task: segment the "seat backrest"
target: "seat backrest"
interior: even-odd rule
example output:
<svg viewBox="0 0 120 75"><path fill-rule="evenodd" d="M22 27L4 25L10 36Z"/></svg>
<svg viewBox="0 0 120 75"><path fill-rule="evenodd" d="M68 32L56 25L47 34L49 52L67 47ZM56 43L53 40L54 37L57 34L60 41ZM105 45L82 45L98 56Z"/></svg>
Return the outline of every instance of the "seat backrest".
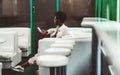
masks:
<svg viewBox="0 0 120 75"><path fill-rule="evenodd" d="M72 32L83 32L88 33L92 33L92 28L86 28L74 27L69 27L69 30Z"/></svg>
<svg viewBox="0 0 120 75"><path fill-rule="evenodd" d="M84 16L83 21L100 21L98 20L103 21L107 21L107 19L98 17L85 17Z"/></svg>
<svg viewBox="0 0 120 75"><path fill-rule="evenodd" d="M57 41L62 41L60 42L65 41L71 41L69 40L74 41L73 39L63 38L42 38L44 39L40 39L38 43L38 52L41 56L42 55L44 54L44 50L48 48L50 48L51 44L55 43Z"/></svg>
<svg viewBox="0 0 120 75"><path fill-rule="evenodd" d="M18 51L18 40L17 33L15 32L9 31L9 32L4 30L0 30L0 54L5 53L17 53Z"/></svg>
<svg viewBox="0 0 120 75"><path fill-rule="evenodd" d="M30 43L31 43L31 35L30 35L30 28L27 27L9 27L9 28L0 28L1 30L5 30L5 31L14 31L18 33L18 45L20 48L21 46L24 47L24 46L30 46ZM23 43L21 44L21 43ZM22 44L24 44L22 45Z"/></svg>

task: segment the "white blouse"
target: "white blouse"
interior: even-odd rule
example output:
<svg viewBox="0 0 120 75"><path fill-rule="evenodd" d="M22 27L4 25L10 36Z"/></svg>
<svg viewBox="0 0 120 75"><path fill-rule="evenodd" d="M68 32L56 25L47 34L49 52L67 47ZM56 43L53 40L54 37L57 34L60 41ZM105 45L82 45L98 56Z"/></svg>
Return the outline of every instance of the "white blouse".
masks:
<svg viewBox="0 0 120 75"><path fill-rule="evenodd" d="M50 37L54 37L56 35L57 38L64 38L73 37L72 33L71 32L68 27L64 24L60 27L58 26L55 28L51 28L47 30L48 32L49 35L50 33Z"/></svg>

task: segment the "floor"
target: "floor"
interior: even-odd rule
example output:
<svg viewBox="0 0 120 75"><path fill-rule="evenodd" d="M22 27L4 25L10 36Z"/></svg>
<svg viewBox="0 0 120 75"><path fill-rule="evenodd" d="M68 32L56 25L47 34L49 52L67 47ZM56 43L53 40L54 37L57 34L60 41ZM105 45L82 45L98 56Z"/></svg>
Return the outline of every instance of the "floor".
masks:
<svg viewBox="0 0 120 75"><path fill-rule="evenodd" d="M24 73L20 73L16 72L11 69L3 69L2 71L2 75L39 75L35 73L37 72L35 71L39 68L38 67L35 63L34 65L31 65L25 68L25 72ZM23 58L23 60L20 64L25 62L25 60L26 62L28 58Z"/></svg>

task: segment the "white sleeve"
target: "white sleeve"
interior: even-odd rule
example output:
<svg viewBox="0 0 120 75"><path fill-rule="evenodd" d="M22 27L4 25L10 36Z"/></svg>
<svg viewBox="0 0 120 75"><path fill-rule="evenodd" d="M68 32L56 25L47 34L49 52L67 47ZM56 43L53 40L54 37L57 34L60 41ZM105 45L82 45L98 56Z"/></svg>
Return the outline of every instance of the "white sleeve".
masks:
<svg viewBox="0 0 120 75"><path fill-rule="evenodd" d="M51 28L47 30L48 34L51 34L55 32L55 28Z"/></svg>
<svg viewBox="0 0 120 75"><path fill-rule="evenodd" d="M57 36L57 37L62 38L66 38L73 37L73 35L71 31L66 27L62 27L64 28L61 28Z"/></svg>

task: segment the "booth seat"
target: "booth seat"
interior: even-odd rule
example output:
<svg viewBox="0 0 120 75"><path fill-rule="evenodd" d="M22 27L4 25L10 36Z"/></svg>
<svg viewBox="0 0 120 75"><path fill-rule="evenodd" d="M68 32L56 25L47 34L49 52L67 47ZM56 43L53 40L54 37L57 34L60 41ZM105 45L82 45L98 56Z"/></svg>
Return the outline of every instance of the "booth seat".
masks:
<svg viewBox="0 0 120 75"><path fill-rule="evenodd" d="M71 50L69 50L68 48L51 48L51 46L52 44L56 44L56 43L62 44L63 42L64 44L71 44L71 45L75 45L75 40L72 40L72 39L67 39L67 38L44 38L44 39L41 39L39 40L39 44L38 44L38 52L41 58L42 55L47 55L48 54L49 55L55 54L55 55L69 55L71 51ZM44 67L39 66L39 70L40 70L39 75L46 74L46 75L49 75L49 69L48 68L44 68ZM65 49L67 49L66 51ZM50 50L52 50L51 52ZM48 52L49 50L50 52ZM45 51L48 50L48 51ZM53 50L54 50L54 53ZM57 51L57 50L59 50ZM58 52L60 52L58 53ZM53 60L55 60L53 59ZM62 49L62 50L61 50ZM56 51L55 51L56 50ZM56 62L55 62L56 63Z"/></svg>
<svg viewBox="0 0 120 75"><path fill-rule="evenodd" d="M67 65L67 72L66 70L67 75L81 75L79 74L84 75L89 75L91 71L92 66L91 68L92 51L91 47L92 43L91 45L91 40L85 39L78 39L80 40L76 40L75 43L75 44L70 56L69 57L69 61ZM53 41L58 40L62 40L60 39L69 40L65 38L60 38L62 39L58 38L45 38L41 40L39 40L39 51L38 51L40 55L44 55L45 54L45 50L51 48L49 47L56 42ZM47 69L45 69L43 70L41 71L46 73Z"/></svg>
<svg viewBox="0 0 120 75"><path fill-rule="evenodd" d="M30 32L30 28L26 27L11 27L7 28L0 28L0 30L9 31L14 31L18 33L18 49L19 47L21 51L22 49L22 56L25 56L23 57L30 55L31 51L30 49L31 37Z"/></svg>
<svg viewBox="0 0 120 75"><path fill-rule="evenodd" d="M39 64L39 75L66 75L66 66L69 60L68 57L67 57L63 55L42 55L38 57L36 62L37 64L38 66Z"/></svg>
<svg viewBox="0 0 120 75"><path fill-rule="evenodd" d="M5 31L0 30L0 62L2 62L3 66L2 64L3 68L9 68L13 67L19 63L21 61L22 53L18 47L18 36L16 32L8 31L10 32L3 30Z"/></svg>
<svg viewBox="0 0 120 75"><path fill-rule="evenodd" d="M71 54L69 62L67 66L67 75L89 75L91 71L92 66L91 68L92 53L92 46L91 48L92 44L92 28L77 28L79 27L75 28L74 27L70 28L70 29L73 34L74 38L71 39L75 39L76 43L74 47L74 49ZM78 58L80 59L77 59Z"/></svg>
<svg viewBox="0 0 120 75"><path fill-rule="evenodd" d="M73 38L71 38L77 40L86 39L91 40L92 38L92 28L87 28L75 27L69 27L69 29L72 33L73 34Z"/></svg>
<svg viewBox="0 0 120 75"><path fill-rule="evenodd" d="M48 48L50 48L51 44L56 43L62 43L66 44L69 40L69 43L73 44L73 45L77 42L86 41L90 41L91 43L92 39L92 32L91 34L92 29L89 29L85 31L84 29L80 28L75 28L71 29L73 31L72 34L73 32L73 37L70 37L66 38L68 37L64 38L44 38L39 40L38 43L38 53L41 54L39 55L44 54L44 50ZM76 29L78 30L76 31L75 29ZM81 29L83 30L80 30Z"/></svg>
<svg viewBox="0 0 120 75"><path fill-rule="evenodd" d="M48 48L50 48L51 45L57 42L54 41L59 41L63 40L66 44L65 40L71 40L75 41L75 44L72 51L70 56L68 57L70 58L68 63L67 66L67 75L81 75L79 74L84 75L89 75L91 71L91 61L92 51L91 47L92 43L92 29L87 28L89 29L82 28L84 29L80 28L71 28L71 32L73 33L73 37L69 38L70 37L66 38L68 37L64 38L44 38L39 40L38 45L38 52L40 55L44 55L45 54L44 51L45 50Z"/></svg>
<svg viewBox="0 0 120 75"><path fill-rule="evenodd" d="M65 42L67 45L67 42L71 43L73 46L75 44L75 40L64 38L42 38L44 39L40 39L38 43L38 53L41 55L43 55L45 50L48 48L50 48L50 46L54 43L60 43Z"/></svg>

